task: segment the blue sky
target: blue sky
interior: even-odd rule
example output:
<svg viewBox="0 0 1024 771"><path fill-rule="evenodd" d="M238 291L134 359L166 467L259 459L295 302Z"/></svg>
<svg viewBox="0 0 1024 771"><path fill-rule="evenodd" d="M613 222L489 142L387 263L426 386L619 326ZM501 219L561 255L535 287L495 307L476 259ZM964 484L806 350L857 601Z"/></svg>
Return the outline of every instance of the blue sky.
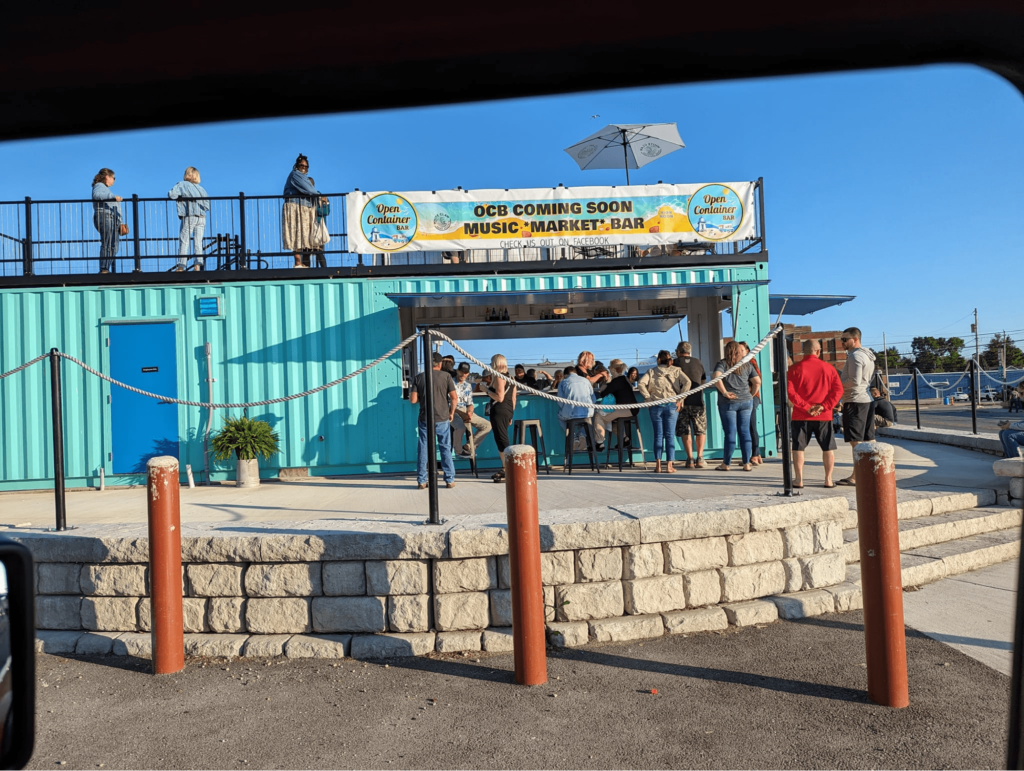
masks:
<svg viewBox="0 0 1024 771"><path fill-rule="evenodd" d="M624 184L622 171L580 171L562 149L608 123L676 121L687 148L631 173L633 183L738 181L764 177L771 292L856 294L856 302L810 316L786 319L824 329L861 326L867 343L880 348L882 335L905 351L914 335L968 336L973 308L978 307L983 334L1007 329L1019 341L1024 339L1024 248L1021 243L1024 98L1001 77L972 66L936 66L899 70L624 90L431 108L230 123L0 144L0 163L7 170L0 185L0 200L88 197L91 179L101 165L116 169L119 195L163 196L189 165L197 166L211 195L278 194L297 152L307 154L320 190L395 190ZM589 344L600 358L643 356L678 342L678 332L659 335L609 336ZM500 343L510 359L567 358L583 347L579 338ZM479 342L467 347L483 358L494 346Z"/></svg>

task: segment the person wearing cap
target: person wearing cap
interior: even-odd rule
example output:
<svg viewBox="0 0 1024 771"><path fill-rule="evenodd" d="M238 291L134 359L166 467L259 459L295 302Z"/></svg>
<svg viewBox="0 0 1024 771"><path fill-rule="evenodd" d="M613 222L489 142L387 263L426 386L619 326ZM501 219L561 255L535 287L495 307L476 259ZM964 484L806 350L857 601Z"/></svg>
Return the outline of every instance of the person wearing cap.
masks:
<svg viewBox="0 0 1024 771"><path fill-rule="evenodd" d="M686 456L685 468L705 468L703 454L706 440L707 428L706 410L703 398L703 392L698 392L685 397L677 406L679 413L675 434L681 439ZM700 360L692 356L692 346L690 342L684 341L677 346L675 364L690 380L692 389L707 381L705 368ZM694 444L696 448L696 458L694 458Z"/></svg>
<svg viewBox="0 0 1024 771"><path fill-rule="evenodd" d="M475 414L472 394L474 390L468 380L470 366L467 362L463 362L456 368L456 381L457 403L455 417L452 424L453 438L453 446L460 457L469 458L471 454L467 434L473 438L475 446L479 446L481 441L492 429L489 420Z"/></svg>
<svg viewBox="0 0 1024 771"><path fill-rule="evenodd" d="M433 390L433 413L431 417L437 439L437 448L440 455L444 479L447 488L453 488L455 484L455 471L451 446L451 426L458 400L458 395L455 384L450 374L442 370L442 356L435 352L432 356L431 386ZM425 413L425 401L426 373L421 373L414 378L413 389L410 398L411 403L420 405L418 425L417 476L418 490L427 488L427 464L434 460L427 457L428 453L427 417Z"/></svg>

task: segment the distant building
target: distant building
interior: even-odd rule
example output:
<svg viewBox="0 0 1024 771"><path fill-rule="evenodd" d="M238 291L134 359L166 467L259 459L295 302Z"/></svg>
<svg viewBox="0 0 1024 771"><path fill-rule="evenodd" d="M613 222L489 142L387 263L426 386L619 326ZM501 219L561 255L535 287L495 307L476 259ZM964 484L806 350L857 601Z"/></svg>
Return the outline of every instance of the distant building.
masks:
<svg viewBox="0 0 1024 771"><path fill-rule="evenodd" d="M809 326L799 326L785 323L784 328L787 341L787 349L794 362L800 361L803 357L802 344L804 340L817 339L821 345L821 359L834 365L837 369L841 370L845 364L847 355L840 339L843 333L839 331L815 331Z"/></svg>

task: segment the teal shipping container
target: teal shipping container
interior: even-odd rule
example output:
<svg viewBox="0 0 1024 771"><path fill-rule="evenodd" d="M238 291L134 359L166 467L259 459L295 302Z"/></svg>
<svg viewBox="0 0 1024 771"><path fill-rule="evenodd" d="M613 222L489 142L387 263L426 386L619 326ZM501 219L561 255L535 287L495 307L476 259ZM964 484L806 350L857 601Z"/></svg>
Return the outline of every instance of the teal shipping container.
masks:
<svg viewBox="0 0 1024 771"><path fill-rule="evenodd" d="M685 317L694 351L710 372L721 353L721 310L732 312L736 337L754 344L770 331L767 262L715 267L572 271L549 263L536 272L460 275L409 277L292 277L260 281L0 289L0 373L56 348L113 377L164 396L198 402L239 403L276 399L309 390L355 371L393 347L423 324L436 324L455 339L560 336L572 327L582 349L596 346L600 334L669 329ZM248 416L268 421L280 435L281 453L261 464L261 477L276 477L282 468L307 468L312 476L411 471L415 469L417 408L403 398L403 386L417 369L418 344L345 383L306 397L248 409ZM205 434L241 409L209 411L135 396L64 360L62 378L67 486L97 486L102 468L108 485L142 483L145 457L173 453L203 479ZM54 473L51 441L50 364L45 360L0 381L0 490L50 487ZM518 417L540 417L550 461L561 464L563 438L555 418L556 404L525 396ZM775 408L770 385L766 385L758 418L762 453L775 455ZM709 420L708 457L721 457L722 435L714 407L716 394L706 392ZM234 477L234 463L211 461L212 480ZM508 323L488 324L488 315L496 304L508 310ZM483 464L498 462L491 438L480 453ZM649 461L653 459L649 418L641 415ZM565 321L552 321L551 306L568 302ZM768 347L757 357L762 373L772 372Z"/></svg>

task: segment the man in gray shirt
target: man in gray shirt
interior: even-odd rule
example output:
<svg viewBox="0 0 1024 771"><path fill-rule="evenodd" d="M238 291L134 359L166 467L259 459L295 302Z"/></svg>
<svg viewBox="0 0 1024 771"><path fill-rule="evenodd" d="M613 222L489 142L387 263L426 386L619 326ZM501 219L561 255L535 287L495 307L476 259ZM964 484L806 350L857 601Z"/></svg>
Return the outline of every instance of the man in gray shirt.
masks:
<svg viewBox="0 0 1024 771"><path fill-rule="evenodd" d="M843 347L847 352L847 358L841 374L841 379L844 391L843 400L843 435L845 440L852 448L861 442L874 440L873 399L869 390L875 367L875 354L861 345L861 331L854 326L844 330L841 340ZM839 480L837 484L847 486L856 486L856 467L854 467L849 478Z"/></svg>
<svg viewBox="0 0 1024 771"><path fill-rule="evenodd" d="M705 468L703 456L707 430L707 421L703 395L703 391L686 397L677 407L680 413L676 426L676 436L681 437L686 456L686 468ZM680 342L676 349L675 366L679 367L691 381L691 389L707 381L706 373L702 363L697 359L692 357L692 345L688 342ZM696 459L694 459L693 448L696 444ZM693 437L691 441L691 430Z"/></svg>

